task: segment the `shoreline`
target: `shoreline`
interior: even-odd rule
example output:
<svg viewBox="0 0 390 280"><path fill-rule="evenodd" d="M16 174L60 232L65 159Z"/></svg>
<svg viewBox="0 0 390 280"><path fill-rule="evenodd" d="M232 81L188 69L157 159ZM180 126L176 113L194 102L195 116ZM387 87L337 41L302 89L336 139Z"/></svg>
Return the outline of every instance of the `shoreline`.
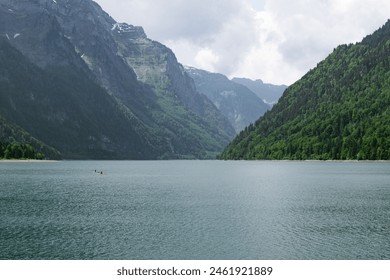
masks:
<svg viewBox="0 0 390 280"><path fill-rule="evenodd" d="M267 160L262 159L260 160L229 160L207 159L202 160L196 159L177 159L155 160L122 160L124 159L118 160L102 160L96 159L74 160L70 159L66 160L48 160L26 159L0 159L0 163L52 163L64 161L141 161L139 162L146 161L236 161L257 162L261 161L266 162L305 162L327 162L332 163L330 162L339 163L390 163L390 160L282 160L271 160L273 159Z"/></svg>
<svg viewBox="0 0 390 280"><path fill-rule="evenodd" d="M60 161L52 160L45 160L27 159L0 159L0 164L1 162L6 163L49 163L58 162Z"/></svg>
<svg viewBox="0 0 390 280"><path fill-rule="evenodd" d="M303 160L305 161L309 161L307 162L314 161L331 162L338 162L355 163L360 163L358 162L365 163L376 162L381 163L385 163L390 162L390 160Z"/></svg>

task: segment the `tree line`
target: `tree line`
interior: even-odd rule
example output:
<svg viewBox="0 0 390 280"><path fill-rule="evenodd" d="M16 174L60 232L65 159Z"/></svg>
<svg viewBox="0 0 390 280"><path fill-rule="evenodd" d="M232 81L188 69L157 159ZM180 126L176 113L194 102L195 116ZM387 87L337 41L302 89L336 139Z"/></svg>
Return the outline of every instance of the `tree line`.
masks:
<svg viewBox="0 0 390 280"><path fill-rule="evenodd" d="M288 88L277 105L254 124L251 125L241 132L219 157L221 159L283 159L302 160L309 159L330 160L390 160L390 20L385 26L373 35L368 37L361 43L340 46L314 69L310 71L300 80Z"/></svg>
<svg viewBox="0 0 390 280"><path fill-rule="evenodd" d="M45 159L45 155L41 153L36 151L32 146L28 144L12 143L1 143L0 141L0 159L34 159L41 160Z"/></svg>

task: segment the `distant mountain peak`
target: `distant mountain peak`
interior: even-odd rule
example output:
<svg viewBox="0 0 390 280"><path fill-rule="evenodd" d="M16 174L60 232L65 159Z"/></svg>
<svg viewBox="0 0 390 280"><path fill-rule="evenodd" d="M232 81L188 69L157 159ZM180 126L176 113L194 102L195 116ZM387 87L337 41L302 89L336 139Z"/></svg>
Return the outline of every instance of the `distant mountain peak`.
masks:
<svg viewBox="0 0 390 280"><path fill-rule="evenodd" d="M271 108L264 103L261 99L257 97L255 93L243 85L234 82L224 75L217 73L213 73L187 66L186 70L195 83L197 90L208 97L214 104L228 119L238 133L251 123L252 123Z"/></svg>
<svg viewBox="0 0 390 280"><path fill-rule="evenodd" d="M144 29L140 26L136 26L130 25L126 23L120 23L116 22L118 23L114 23L112 29L111 27L111 31L124 35L136 38L147 38L146 33L145 35Z"/></svg>
<svg viewBox="0 0 390 280"><path fill-rule="evenodd" d="M278 101L287 87L288 86L282 85L275 85L267 83L264 83L261 79L253 80L246 78L233 78L232 81L243 85L247 87L251 90L267 104L271 106L275 105Z"/></svg>
<svg viewBox="0 0 390 280"><path fill-rule="evenodd" d="M260 83L263 84L264 84L263 80L259 79L256 79L255 81Z"/></svg>

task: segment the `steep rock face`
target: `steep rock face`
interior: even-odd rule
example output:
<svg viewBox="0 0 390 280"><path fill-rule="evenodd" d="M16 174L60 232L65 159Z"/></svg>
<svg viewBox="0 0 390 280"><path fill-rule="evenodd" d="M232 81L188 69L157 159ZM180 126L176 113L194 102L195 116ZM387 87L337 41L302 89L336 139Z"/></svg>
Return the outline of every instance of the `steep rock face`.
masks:
<svg viewBox="0 0 390 280"><path fill-rule="evenodd" d="M220 157L224 159L325 159L390 160L390 20L384 26L372 35L368 36L360 43L340 46L314 69L310 71L300 80L288 88L276 106L251 126L240 134L225 150Z"/></svg>
<svg viewBox="0 0 390 280"><path fill-rule="evenodd" d="M186 68L188 74L192 77L199 92L205 94L214 104L228 119L238 133L251 123L255 122L258 118L271 108L267 105L251 91L244 86L231 81L225 76L221 74L212 73L194 68L190 67Z"/></svg>
<svg viewBox="0 0 390 280"><path fill-rule="evenodd" d="M121 111L118 103L83 72L75 69L66 67L45 69L40 68L31 62L18 51L9 44L8 40L0 39L0 112L2 116L28 131L31 135L43 142L59 150L65 158L132 158L136 159L147 158L153 158L156 152L155 147L149 143L149 139L138 133L134 128L138 127L142 128L142 124L131 118Z"/></svg>
<svg viewBox="0 0 390 280"><path fill-rule="evenodd" d="M68 65L83 67L82 61L74 51L72 44L65 38L60 26L57 21L55 16L47 12L47 10L39 6L37 1L8 1L2 0L0 3L0 33L2 37L8 39L9 43L18 49L34 63L41 67L54 66L70 66Z"/></svg>
<svg viewBox="0 0 390 280"><path fill-rule="evenodd" d="M33 63L48 72L60 74L60 72L76 72L90 81L98 84L106 90L107 98L116 108L145 145L144 150L149 146L151 153L146 158L208 157L222 149L234 135L234 130L228 122L207 98L195 91L191 80L184 72L171 51L162 45L147 38L141 27L117 23L94 2L89 0L45 0L21 1L0 0L0 36L17 49ZM113 138L106 136L106 142L113 142ZM133 141L129 136L128 141Z"/></svg>
<svg viewBox="0 0 390 280"><path fill-rule="evenodd" d="M226 135L227 138L232 138L235 133L230 123L223 116L206 96L198 93L192 80L185 71L183 66L179 64L173 52L162 44L147 38L141 29L122 23L115 23L112 29L115 39L118 44L118 54L135 72L138 80L149 86L156 96L156 101L160 108L169 115L174 118L173 122L185 124L184 120L190 120L185 115L183 109L178 106L180 104L184 105L184 108L195 121L192 125L196 126L193 132L199 131L203 127L210 126L212 129L211 137L223 140L220 135ZM161 119L157 117L156 122L158 123Z"/></svg>
<svg viewBox="0 0 390 280"><path fill-rule="evenodd" d="M244 85L252 91L267 104L271 106L275 105L278 101L287 87L288 86L282 85L276 85L265 83L261 80L253 80L245 78L233 78L232 81L236 83Z"/></svg>

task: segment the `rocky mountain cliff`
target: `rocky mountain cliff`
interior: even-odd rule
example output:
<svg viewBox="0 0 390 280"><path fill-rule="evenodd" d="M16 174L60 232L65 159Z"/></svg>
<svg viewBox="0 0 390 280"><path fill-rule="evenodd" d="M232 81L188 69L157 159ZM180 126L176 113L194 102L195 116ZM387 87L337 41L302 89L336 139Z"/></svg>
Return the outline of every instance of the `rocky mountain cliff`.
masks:
<svg viewBox="0 0 390 280"><path fill-rule="evenodd" d="M220 157L224 159L303 159L368 160L390 160L390 20L382 28L366 38L360 43L340 46L314 69L309 72L300 80L288 88L277 104L253 125L249 127L238 136L225 150Z"/></svg>
<svg viewBox="0 0 390 280"><path fill-rule="evenodd" d="M268 110L270 109L270 106L266 104L250 90L246 87L230 80L225 76L221 74L213 73L191 67L186 67L186 71L191 77L194 80L197 90L207 96L214 104L228 119L238 133L250 124L253 123Z"/></svg>
<svg viewBox="0 0 390 280"><path fill-rule="evenodd" d="M115 21L92 0L0 0L0 37L4 54L12 53L15 59L10 61L5 54L2 61L15 69L5 68L6 74L0 72L0 83L4 84L1 94L0 115L24 129L34 137L59 150L65 158L126 158L130 159L185 158L210 158L223 148L235 134L233 127L207 97L197 92L195 86L175 57L171 50L147 37L142 28ZM16 86L19 91L18 97L13 90Z"/></svg>
<svg viewBox="0 0 390 280"><path fill-rule="evenodd" d="M34 64L9 44L8 40L0 40L0 63L2 67L0 71L0 110L3 120L15 124L23 129L35 138L57 149L67 158L151 158L157 151L148 137L137 132L143 128L143 124L138 120L126 115L117 102L102 88L89 78L87 73L75 67L52 67L43 69ZM16 135L8 134L3 137L17 139Z"/></svg>

